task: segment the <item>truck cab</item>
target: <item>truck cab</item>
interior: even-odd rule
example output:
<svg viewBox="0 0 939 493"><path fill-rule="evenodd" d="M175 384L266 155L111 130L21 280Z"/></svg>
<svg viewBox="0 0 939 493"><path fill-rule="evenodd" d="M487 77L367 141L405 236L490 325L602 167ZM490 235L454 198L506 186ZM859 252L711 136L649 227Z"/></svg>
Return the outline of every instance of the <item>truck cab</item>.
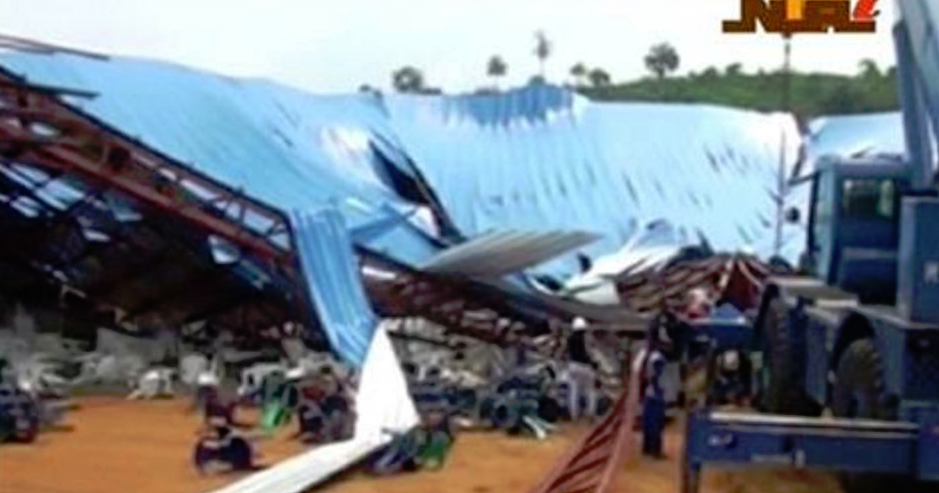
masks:
<svg viewBox="0 0 939 493"><path fill-rule="evenodd" d="M840 160L836 158L823 158L817 163L815 172L810 176L811 186L806 249L800 261L800 270L826 284L856 295L862 303L892 305L896 296L901 197L911 189L907 169L901 161L888 158L877 158L861 160Z"/></svg>

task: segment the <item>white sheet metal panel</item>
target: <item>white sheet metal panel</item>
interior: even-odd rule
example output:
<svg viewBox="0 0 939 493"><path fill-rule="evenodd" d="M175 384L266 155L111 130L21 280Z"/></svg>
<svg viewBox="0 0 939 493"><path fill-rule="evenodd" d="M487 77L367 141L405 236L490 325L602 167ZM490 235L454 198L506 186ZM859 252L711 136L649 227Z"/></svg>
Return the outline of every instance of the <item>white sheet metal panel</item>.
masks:
<svg viewBox="0 0 939 493"><path fill-rule="evenodd" d="M440 253L423 264L421 269L428 272L453 273L482 277L498 277L534 266L596 241L601 236L589 233L555 231L543 232L523 232L510 231L491 233L478 237Z"/></svg>

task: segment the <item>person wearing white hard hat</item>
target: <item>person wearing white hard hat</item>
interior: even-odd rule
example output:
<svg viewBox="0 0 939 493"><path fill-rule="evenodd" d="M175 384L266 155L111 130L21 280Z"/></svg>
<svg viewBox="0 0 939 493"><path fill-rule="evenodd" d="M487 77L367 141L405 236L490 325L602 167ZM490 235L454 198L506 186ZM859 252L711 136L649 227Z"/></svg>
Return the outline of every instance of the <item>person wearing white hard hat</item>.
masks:
<svg viewBox="0 0 939 493"><path fill-rule="evenodd" d="M598 369L598 365L590 356L588 347L589 343L588 339L589 335L589 325L585 318L577 316L573 319L570 325L571 331L567 341L568 355L572 361L583 364L588 365L595 370Z"/></svg>

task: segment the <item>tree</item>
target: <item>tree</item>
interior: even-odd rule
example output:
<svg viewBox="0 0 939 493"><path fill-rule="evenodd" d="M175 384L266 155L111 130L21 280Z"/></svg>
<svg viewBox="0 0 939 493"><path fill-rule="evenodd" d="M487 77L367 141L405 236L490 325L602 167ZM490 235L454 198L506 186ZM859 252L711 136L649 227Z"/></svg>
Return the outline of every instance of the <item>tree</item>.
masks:
<svg viewBox="0 0 939 493"><path fill-rule="evenodd" d="M678 54L674 47L667 43L662 43L652 46L649 52L645 57L644 61L647 68L660 79L664 78L667 73L674 72L679 67L680 59Z"/></svg>
<svg viewBox="0 0 939 493"><path fill-rule="evenodd" d="M866 79L879 78L881 74L878 66L874 60L870 59L863 59L858 63L859 70L861 77Z"/></svg>
<svg viewBox="0 0 939 493"><path fill-rule="evenodd" d="M535 33L536 45L534 51L535 56L539 59L539 74L542 80L545 80L545 64L547 60L551 55L553 51L553 47L551 41L548 39L543 31L540 30Z"/></svg>
<svg viewBox="0 0 939 493"><path fill-rule="evenodd" d="M575 86L582 86L585 78L587 74L587 70L586 66L581 61L571 67L570 72L574 79Z"/></svg>
<svg viewBox="0 0 939 493"><path fill-rule="evenodd" d="M596 88L604 87L609 86L611 82L611 78L609 74L601 68L596 68L591 70L587 76L592 86Z"/></svg>
<svg viewBox="0 0 939 493"><path fill-rule="evenodd" d="M411 66L405 66L392 73L392 84L395 90L402 93L417 93L425 90L425 83L423 73L418 69Z"/></svg>
<svg viewBox="0 0 939 493"><path fill-rule="evenodd" d="M529 86L533 86L545 84L545 80L542 76L538 75L534 75L528 80L528 84Z"/></svg>
<svg viewBox="0 0 939 493"><path fill-rule="evenodd" d="M489 60L487 64L487 75L493 79L494 85L498 86L497 82L499 78L505 76L507 72L507 65L503 59L498 55L493 55Z"/></svg>
<svg viewBox="0 0 939 493"><path fill-rule="evenodd" d="M741 75L742 71L742 64L738 62L730 64L725 68L725 74L729 76L737 76Z"/></svg>

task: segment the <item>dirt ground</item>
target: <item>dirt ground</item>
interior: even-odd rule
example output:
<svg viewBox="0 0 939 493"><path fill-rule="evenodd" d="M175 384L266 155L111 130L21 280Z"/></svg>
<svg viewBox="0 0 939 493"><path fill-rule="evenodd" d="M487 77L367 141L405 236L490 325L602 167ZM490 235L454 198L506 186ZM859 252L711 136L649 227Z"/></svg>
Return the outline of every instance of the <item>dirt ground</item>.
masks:
<svg viewBox="0 0 939 493"><path fill-rule="evenodd" d="M69 416L72 432L53 432L42 435L37 443L29 446L0 446L0 493L203 493L237 478L230 475L200 477L189 461L199 418L185 413L185 400L134 402L113 398L83 398L79 400L82 408ZM499 433L462 433L443 470L381 479L364 478L354 474L335 481L323 490L332 493L527 493L587 428L571 428L544 441L509 438ZM834 493L839 491L833 480L825 475L788 472L756 472L736 473L714 472L705 477L704 492L712 493ZM658 461L645 459L636 454L622 469L613 488L616 493L665 493L678 491L678 459L680 448L680 432L672 429L665 443L670 460ZM301 451L301 446L285 435L259 443L263 463L270 464Z"/></svg>

